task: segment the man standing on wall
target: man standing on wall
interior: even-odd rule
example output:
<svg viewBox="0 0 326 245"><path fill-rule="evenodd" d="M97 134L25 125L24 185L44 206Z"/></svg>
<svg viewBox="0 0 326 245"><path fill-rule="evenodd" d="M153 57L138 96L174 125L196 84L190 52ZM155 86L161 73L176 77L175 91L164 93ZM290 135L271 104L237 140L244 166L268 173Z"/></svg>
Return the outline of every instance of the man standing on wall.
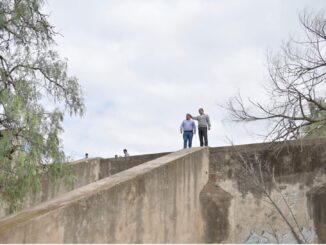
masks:
<svg viewBox="0 0 326 245"><path fill-rule="evenodd" d="M205 109L201 108L199 110L199 116L193 117L191 118L198 121L198 131L200 143L200 146L208 146L208 135L207 130L210 130L211 126L210 121L210 119L208 115L204 114L204 110Z"/></svg>
<svg viewBox="0 0 326 245"><path fill-rule="evenodd" d="M186 120L183 121L180 127L180 131L181 135L183 133L184 148L187 148L187 142L190 149L192 146L192 142L193 134L197 133L196 132L196 126L193 120L191 120L191 116L190 114L186 114Z"/></svg>
<svg viewBox="0 0 326 245"><path fill-rule="evenodd" d="M129 157L130 156L127 150L128 149L123 149L124 157Z"/></svg>

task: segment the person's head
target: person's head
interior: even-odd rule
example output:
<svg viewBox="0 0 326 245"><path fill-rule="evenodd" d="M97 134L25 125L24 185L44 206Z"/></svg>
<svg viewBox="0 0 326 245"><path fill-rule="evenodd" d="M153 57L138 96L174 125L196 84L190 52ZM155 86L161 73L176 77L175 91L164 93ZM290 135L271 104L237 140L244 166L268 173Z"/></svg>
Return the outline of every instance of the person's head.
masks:
<svg viewBox="0 0 326 245"><path fill-rule="evenodd" d="M88 153L85 153L85 158L88 158Z"/></svg>
<svg viewBox="0 0 326 245"><path fill-rule="evenodd" d="M127 153L127 149L123 149L123 152L126 153Z"/></svg>
<svg viewBox="0 0 326 245"><path fill-rule="evenodd" d="M204 109L203 108L199 108L198 112L199 112L200 115L203 115L204 113Z"/></svg>
<svg viewBox="0 0 326 245"><path fill-rule="evenodd" d="M191 119L191 116L188 112L186 115L186 119L189 120Z"/></svg>

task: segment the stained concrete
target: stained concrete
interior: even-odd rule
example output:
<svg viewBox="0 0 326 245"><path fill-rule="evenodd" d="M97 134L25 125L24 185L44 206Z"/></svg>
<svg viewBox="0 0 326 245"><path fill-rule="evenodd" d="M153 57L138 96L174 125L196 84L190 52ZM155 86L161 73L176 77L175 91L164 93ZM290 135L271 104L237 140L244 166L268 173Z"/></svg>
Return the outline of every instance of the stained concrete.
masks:
<svg viewBox="0 0 326 245"><path fill-rule="evenodd" d="M131 157L107 158L93 158L83 159L69 163L72 167L72 173L74 176L74 182L69 182L65 179L54 180L51 175L47 174L43 175L41 181L41 191L35 193L33 192L27 193L26 197L21 204L19 208L16 212L36 205L49 200L68 192L99 180L120 172L143 163L160 157L170 153L164 152L166 153L160 153L130 156ZM9 215L8 208L4 205L0 205L0 218Z"/></svg>
<svg viewBox="0 0 326 245"><path fill-rule="evenodd" d="M317 234L319 243L326 243L326 183L324 186L318 187L313 189L307 193L308 201L308 205L311 217L313 219Z"/></svg>
<svg viewBox="0 0 326 245"><path fill-rule="evenodd" d="M231 204L232 195L226 192L218 186L211 182L208 182L200 193L200 197L201 207L204 223L205 243L219 243L228 238L230 230L229 218L228 216L229 212L229 207Z"/></svg>
<svg viewBox="0 0 326 245"><path fill-rule="evenodd" d="M0 220L0 242L12 242L105 243L284 243L297 243L289 224L300 239L306 243L325 242L326 224L325 216L326 156L326 140L306 140L272 144L254 144L231 147L197 148L183 150L134 167L142 162L141 157L135 161L126 161L120 165L121 159L100 161L91 168L97 169L85 179L100 178L104 179L80 187L68 193L7 218ZM260 174L254 178L244 171L244 162L250 165L253 171ZM271 199L276 205L279 211L271 203ZM255 183L257 177L260 184ZM282 214L288 223L283 219Z"/></svg>
<svg viewBox="0 0 326 245"><path fill-rule="evenodd" d="M105 159L101 158L99 166L99 179L101 179L112 175L128 169L151 160L161 157L165 155L170 154L170 152L166 152L162 153L149 154L130 156L128 157L110 158Z"/></svg>
<svg viewBox="0 0 326 245"><path fill-rule="evenodd" d="M293 233L276 208L272 204L262 189L266 191L302 241L311 243L324 241L323 235L326 232L322 215L324 195L323 188L326 183L326 140L306 140L275 144L257 144L229 147L210 148L210 181L232 197L230 204L227 208L229 225L228 234L221 243L249 243L255 241L273 243L296 243ZM249 166L256 172L256 178L244 170L244 166ZM292 217L291 212L296 219Z"/></svg>
<svg viewBox="0 0 326 245"><path fill-rule="evenodd" d="M41 204L35 207L0 220L0 243L132 243L200 243L204 241L204 224L201 213L199 195L208 180L208 172L209 156L207 148L192 148L173 153L116 174L88 185L79 188L50 201Z"/></svg>

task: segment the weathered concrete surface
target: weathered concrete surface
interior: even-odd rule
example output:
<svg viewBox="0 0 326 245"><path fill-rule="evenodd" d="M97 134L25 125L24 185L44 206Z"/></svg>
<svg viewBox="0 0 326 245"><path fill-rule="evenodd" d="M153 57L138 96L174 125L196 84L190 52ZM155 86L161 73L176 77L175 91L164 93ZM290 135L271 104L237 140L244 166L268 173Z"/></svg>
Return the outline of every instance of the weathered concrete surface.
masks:
<svg viewBox="0 0 326 245"><path fill-rule="evenodd" d="M101 179L107 177L125 170L143 163L150 161L168 154L170 154L170 152L165 152L163 153L147 154L135 156L125 157L101 159L99 167L99 179Z"/></svg>
<svg viewBox="0 0 326 245"><path fill-rule="evenodd" d="M209 156L207 148L192 148L167 155L74 190L50 201L41 204L33 208L5 218L0 221L0 243L193 243L204 242L204 222L202 218L201 207L199 197L200 193L208 181L208 172Z"/></svg>
<svg viewBox="0 0 326 245"><path fill-rule="evenodd" d="M74 181L69 183L67 180L63 179L55 181L52 177L47 174L43 175L41 186L41 191L36 193L32 192L27 194L18 211L34 206L42 202L50 200L58 196L83 186L94 182L140 164L157 158L170 153L157 153L155 154L148 154L135 156L116 158L92 158L79 160L71 163L73 175L75 176ZM8 215L8 208L4 205L0 207L0 219Z"/></svg>
<svg viewBox="0 0 326 245"><path fill-rule="evenodd" d="M310 213L310 217L313 217L314 224L318 238L318 242L322 243L326 243L326 185L323 185L325 186L315 188L309 191L307 196L308 198L308 206Z"/></svg>
<svg viewBox="0 0 326 245"><path fill-rule="evenodd" d="M229 205L224 205L228 218L229 229L225 229L226 234L221 234L210 242L237 243L296 243L294 236L286 222L281 216L280 211L303 242L325 243L326 221L325 217L326 209L325 195L326 177L326 140L306 140L304 141L290 142L275 149L275 145L265 144L258 144L230 147L210 148L210 182L219 189L220 196L219 200L230 200ZM256 171L260 165L262 175L258 174L255 179L244 170L243 166L249 167L251 163ZM225 219L224 215L216 215L220 218ZM267 195L263 193L262 189L266 190ZM271 204L271 199L276 205ZM215 223L210 220L211 225Z"/></svg>
<svg viewBox="0 0 326 245"><path fill-rule="evenodd" d="M186 150L171 154L119 173L119 172L144 162L145 157L139 156L134 159L100 159L96 162L90 162L78 170L82 180L78 189L45 203L0 221L0 242L26 242L107 243L220 243L297 243L289 225L303 242L326 243L326 140L305 140L279 145L257 144L229 147L209 148L209 183L207 174L208 166L208 148ZM244 166L255 171L260 170L256 176L252 176L244 171ZM105 178L87 186L87 180L92 181Z"/></svg>
<svg viewBox="0 0 326 245"><path fill-rule="evenodd" d="M215 185L211 182L208 182L200 193L200 197L201 207L204 223L204 243L219 243L226 239L227 239L230 227L229 220L229 214L228 210L231 203L232 196L221 188Z"/></svg>

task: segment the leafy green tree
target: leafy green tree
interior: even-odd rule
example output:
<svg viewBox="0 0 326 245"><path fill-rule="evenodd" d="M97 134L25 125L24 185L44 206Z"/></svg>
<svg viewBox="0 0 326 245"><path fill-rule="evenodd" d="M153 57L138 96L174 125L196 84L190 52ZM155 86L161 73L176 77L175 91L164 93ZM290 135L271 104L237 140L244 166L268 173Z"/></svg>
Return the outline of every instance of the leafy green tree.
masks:
<svg viewBox="0 0 326 245"><path fill-rule="evenodd" d="M41 9L44 4L44 0L0 0L0 7L0 197L1 201L9 203L12 209L16 208L28 190L37 190L40 186L40 177L46 171L54 171L53 176L60 176L64 174L64 166L67 159L62 149L59 135L63 130L61 125L65 113L82 116L84 107L81 88L76 77L70 77L67 73L67 61L61 58L54 49L55 45L54 38L57 34L48 21L48 16L42 13Z"/></svg>

